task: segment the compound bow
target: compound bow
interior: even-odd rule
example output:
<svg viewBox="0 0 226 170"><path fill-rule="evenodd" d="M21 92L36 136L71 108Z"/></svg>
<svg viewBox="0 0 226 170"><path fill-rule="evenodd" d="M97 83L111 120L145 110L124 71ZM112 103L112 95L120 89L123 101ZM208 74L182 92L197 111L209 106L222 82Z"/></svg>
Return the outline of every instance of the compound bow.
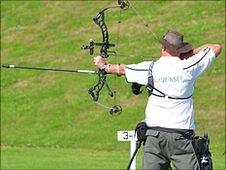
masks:
<svg viewBox="0 0 226 170"><path fill-rule="evenodd" d="M97 46L101 46L100 51L100 56L103 58L107 58L112 51L108 51L109 48L115 46L115 44L111 43L109 43L109 35L106 23L105 22L105 11L106 11L113 8L128 9L129 7L129 2L126 0L118 0L118 5L114 6L112 6L102 9L93 19L94 23L98 25L101 30L102 36L103 38L101 43L94 42L94 40L90 39L89 45L83 45L81 48L85 50L89 50L91 56L94 52L94 47ZM103 107L110 109L110 114L115 115L120 114L122 110L121 106L119 105L110 106L106 105L103 104L98 101L100 93L104 86L108 89L108 94L110 97L114 97L114 94L107 82L106 70L99 69L98 72L98 82L92 87L88 90L88 92L94 102Z"/></svg>
<svg viewBox="0 0 226 170"><path fill-rule="evenodd" d="M65 69L49 68L25 66L17 66L10 64L4 64L3 67L8 68L28 69L41 70L57 71L66 72L87 73L85 74L97 74L98 76L98 80L96 84L90 88L89 88L88 92L94 102L99 105L105 108L109 109L111 115L117 115L121 113L122 109L120 105L117 105L111 106L103 104L98 101L99 99L100 93L105 85L108 91L108 95L111 97L115 96L114 92L112 91L107 82L107 74L105 70L99 69L98 71L86 70L71 70ZM88 45L83 45L81 48L85 50L89 50L90 55L94 54L94 50L95 46L100 46L100 56L103 58L107 58L109 55L109 53L116 54L114 51L109 51L110 46L111 47L115 47L115 44L111 43L109 43L109 35L106 23L105 22L105 11L106 11L113 8L119 8L120 10L124 10L130 8L130 4L128 0L118 0L118 5L107 7L101 10L93 19L93 20L97 26L98 25L101 30L102 36L102 42L96 42L93 40L91 38ZM136 9L132 7L134 11L140 18L145 26L148 27L144 18L140 15ZM157 41L159 42L157 37L151 29L149 27L149 30Z"/></svg>

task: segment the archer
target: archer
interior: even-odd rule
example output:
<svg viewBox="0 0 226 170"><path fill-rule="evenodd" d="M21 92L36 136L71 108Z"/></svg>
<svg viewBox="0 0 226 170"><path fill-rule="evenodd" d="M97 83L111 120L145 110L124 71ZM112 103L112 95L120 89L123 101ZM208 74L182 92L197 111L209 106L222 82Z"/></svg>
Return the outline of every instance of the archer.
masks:
<svg viewBox="0 0 226 170"><path fill-rule="evenodd" d="M134 92L137 94L141 93L140 89L141 85L146 86L149 92L148 102L146 107L145 116L145 121L148 127L146 134L146 139L144 150L142 169L166 169L170 166L170 162L172 162L176 169L203 169L203 166L207 166L210 170L212 167L212 163L208 149L207 147L206 149L210 159L203 162L199 152L197 151L202 149L196 147L194 137L195 124L194 117L194 110L192 94L194 90L194 85L196 80L211 64L221 52L221 46L218 44L206 44L200 47L193 49L192 45L183 41L183 36L181 33L174 31L168 31L160 41L162 45L161 57L156 62L146 61L136 64L124 65L126 64L111 64L107 63L107 59L99 56L95 57L93 61L98 68L107 72L119 75L125 75L127 81L133 84ZM202 164L206 162L210 161L208 165ZM202 147L205 147L205 142Z"/></svg>

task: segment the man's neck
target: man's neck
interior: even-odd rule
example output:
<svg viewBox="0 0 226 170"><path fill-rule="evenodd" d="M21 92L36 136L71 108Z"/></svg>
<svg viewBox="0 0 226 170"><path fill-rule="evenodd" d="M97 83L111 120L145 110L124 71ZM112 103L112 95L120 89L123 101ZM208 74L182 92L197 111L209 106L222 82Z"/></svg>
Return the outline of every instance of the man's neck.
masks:
<svg viewBox="0 0 226 170"><path fill-rule="evenodd" d="M175 53L170 53L163 49L162 50L162 56L167 57L179 57L180 55L181 54Z"/></svg>

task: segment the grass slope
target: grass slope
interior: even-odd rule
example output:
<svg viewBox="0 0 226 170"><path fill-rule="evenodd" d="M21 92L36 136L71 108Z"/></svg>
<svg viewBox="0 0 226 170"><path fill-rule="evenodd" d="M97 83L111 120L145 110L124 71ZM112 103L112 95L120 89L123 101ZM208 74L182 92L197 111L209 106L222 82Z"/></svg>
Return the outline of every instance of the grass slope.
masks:
<svg viewBox="0 0 226 170"><path fill-rule="evenodd" d="M116 130L131 130L144 116L146 93L136 97L131 94L130 85L126 83L123 77L117 78L117 85L114 76L109 76L110 85L117 91L118 101L123 106L123 113L117 117L110 116L105 109L99 107L92 103L86 90L94 84L96 77L92 75L84 75L35 71L11 70L1 69L1 169L122 169L126 167L129 155L129 143L121 143L116 140ZM68 68L96 69L92 63L92 58L85 52L80 50L81 45L87 43L90 37L97 41L102 39L99 29L91 20L103 6L114 5L116 1L1 1L1 63L11 63L21 65L29 65ZM161 47L154 39L135 13L132 6L136 8L149 24L149 28L159 37L168 29L175 29L184 33L186 41L192 42L195 47L207 43L218 43L225 47L225 1L219 1L170 1L132 1L131 8L122 13L121 24L117 24L119 17L118 9L107 13L106 20L109 29L111 41L117 43L117 52L124 54L142 54L144 57L110 57L109 61L129 64L151 59L159 56ZM202 134L208 130L211 140L211 150L213 154L214 169L225 169L225 49L223 49L221 56L214 62L212 66L197 82L194 97L197 134ZM105 103L114 101L108 99L106 92L102 92L101 99ZM141 152L138 157L138 168L141 164Z"/></svg>

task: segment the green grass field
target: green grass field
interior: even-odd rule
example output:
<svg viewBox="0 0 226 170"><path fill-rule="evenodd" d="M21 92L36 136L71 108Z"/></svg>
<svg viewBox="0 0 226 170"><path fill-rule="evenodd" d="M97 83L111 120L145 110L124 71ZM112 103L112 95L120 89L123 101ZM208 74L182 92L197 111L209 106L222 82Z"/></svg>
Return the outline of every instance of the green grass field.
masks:
<svg viewBox="0 0 226 170"><path fill-rule="evenodd" d="M147 96L147 92L135 97L131 92L130 86L123 77L108 76L110 87L117 91L117 104L121 104L123 108L122 115L115 117L110 115L107 110L95 105L90 98L87 91L97 80L95 75L85 75L69 73L59 73L40 71L18 70L13 69L7 70L1 67L1 169L125 169L129 160L129 142L118 142L116 136L117 130L132 130L139 121L143 119ZM160 54L161 47L153 38L134 11L133 7L144 17L151 30L160 38L167 29L175 29L185 34L186 41L192 42L193 46L197 47L207 43L218 43L222 45L223 49L222 53L208 71L204 73L196 83L196 87L194 95L196 126L196 134L201 135L205 132L209 133L211 143L210 147L214 164L214 169L225 169L225 25L225 1L181 1L132 1L130 8L122 12L121 17L118 9L107 12L105 19L110 33L110 41L116 43L118 54L134 54L138 57L124 56L110 56L109 62L126 63L124 64L136 63L146 60L155 60ZM97 41L101 41L101 34L99 28L93 23L92 18L104 7L116 4L118 1L1 1L1 64L8 64L75 69L96 69L88 52L80 49L81 45L85 44L92 38ZM105 89L101 94L100 101L112 104L116 102L108 97ZM141 148L137 160L137 168L141 169L142 153ZM98 46L94 52L99 52ZM121 23L118 23L120 17Z"/></svg>

